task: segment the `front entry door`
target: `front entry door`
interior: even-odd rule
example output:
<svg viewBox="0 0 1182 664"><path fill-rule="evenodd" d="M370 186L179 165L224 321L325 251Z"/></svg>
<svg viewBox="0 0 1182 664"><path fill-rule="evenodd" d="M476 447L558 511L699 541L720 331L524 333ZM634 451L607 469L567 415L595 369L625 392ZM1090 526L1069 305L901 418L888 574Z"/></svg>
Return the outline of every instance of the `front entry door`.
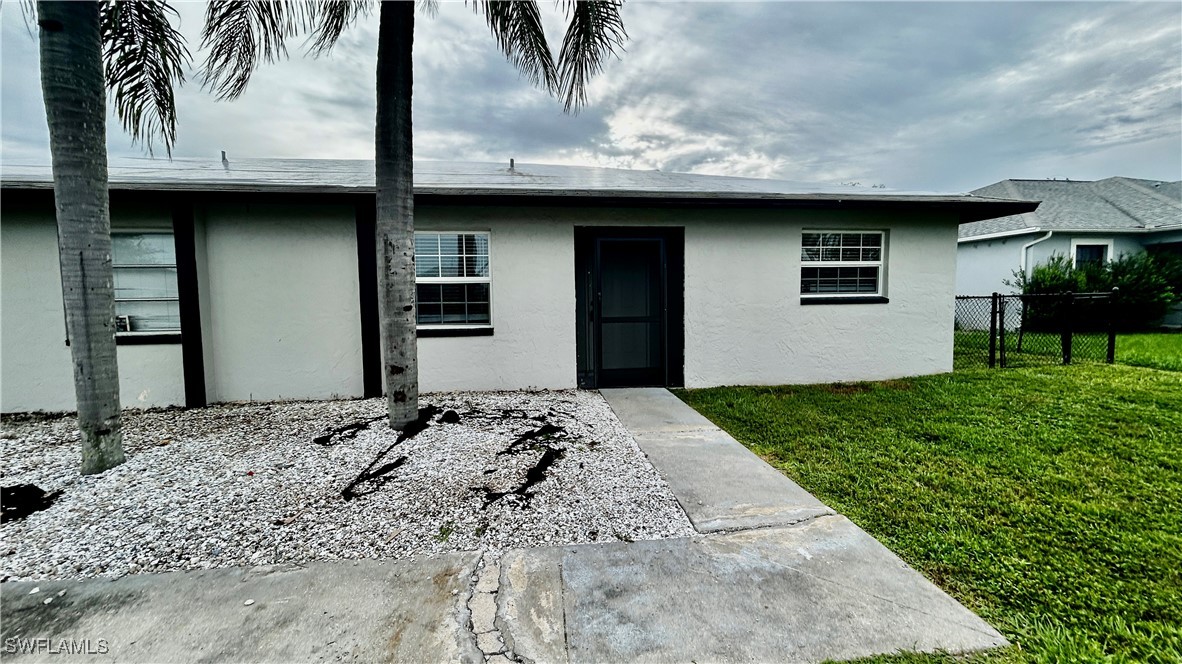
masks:
<svg viewBox="0 0 1182 664"><path fill-rule="evenodd" d="M601 387L665 385L664 326L664 240L658 239L638 239L598 239L596 248L599 280L595 306L598 344L598 382Z"/></svg>
<svg viewBox="0 0 1182 664"><path fill-rule="evenodd" d="M647 233L642 229L613 233L608 229L602 229L582 241L580 317L580 385L586 387L665 386L680 383L680 291L670 286L670 248L676 249L675 258L680 258L680 243L672 248L669 230L659 229ZM670 334L675 326L677 334Z"/></svg>

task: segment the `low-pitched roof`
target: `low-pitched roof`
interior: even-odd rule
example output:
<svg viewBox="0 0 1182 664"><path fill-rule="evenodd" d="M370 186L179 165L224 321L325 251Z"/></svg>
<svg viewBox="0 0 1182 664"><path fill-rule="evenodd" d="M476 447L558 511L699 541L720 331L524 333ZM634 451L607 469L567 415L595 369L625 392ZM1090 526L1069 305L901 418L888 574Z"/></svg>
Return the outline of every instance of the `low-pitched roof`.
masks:
<svg viewBox="0 0 1182 664"><path fill-rule="evenodd" d="M592 167L522 164L511 168L506 164L430 161L415 162L414 196L428 202L445 201L462 202L463 197L479 197L526 204L569 204L573 202L601 205L659 204L808 207L858 207L879 206L919 207L952 210L960 214L963 222L1032 210L1038 203L964 194L934 193L760 179ZM109 187L114 190L335 193L372 193L374 189L374 161L368 160L276 159L230 159L226 165L216 160L181 159L167 160L117 158L109 160ZM45 189L53 187L49 166L5 163L0 168L0 186L10 189Z"/></svg>
<svg viewBox="0 0 1182 664"><path fill-rule="evenodd" d="M1004 233L1017 234L1045 231L1122 232L1154 232L1182 227L1182 181L1166 182L1120 177L1093 181L1047 180L1006 180L972 191L976 195L1043 201L1036 211L962 224L959 233L962 240L970 241L976 238Z"/></svg>

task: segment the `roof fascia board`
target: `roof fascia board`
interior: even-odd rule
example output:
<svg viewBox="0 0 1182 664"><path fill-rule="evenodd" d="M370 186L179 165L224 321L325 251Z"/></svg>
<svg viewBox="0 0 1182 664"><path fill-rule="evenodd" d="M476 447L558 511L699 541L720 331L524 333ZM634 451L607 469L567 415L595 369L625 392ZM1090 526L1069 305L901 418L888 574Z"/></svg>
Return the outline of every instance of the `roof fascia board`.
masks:
<svg viewBox="0 0 1182 664"><path fill-rule="evenodd" d="M1041 227L1028 227L1026 228L1016 229L985 234L958 238L958 243L981 241L1017 236L1041 232Z"/></svg>
<svg viewBox="0 0 1182 664"><path fill-rule="evenodd" d="M962 222L1008 216L1034 210L1036 202L942 196L878 196L826 194L756 194L582 190L520 190L437 188L424 187L415 191L415 199L419 204L468 206L479 205L547 207L646 207L856 209L876 208L897 211L942 211L958 213ZM170 183L166 186L135 183L111 183L110 192L162 193L179 191L212 195L272 197L278 195L315 196L319 195L374 196L372 188L327 186L269 187L263 189L248 183L214 186L201 183ZM7 191L52 192L52 183L28 182L0 183Z"/></svg>
<svg viewBox="0 0 1182 664"><path fill-rule="evenodd" d="M1062 228L1048 229L1060 234L1116 235L1145 234L1182 230L1182 223L1163 226L1157 226L1150 228L1112 228L1100 229L1096 228L1080 229ZM981 241L1027 234L1042 231L1040 227L1026 228L958 238L958 243Z"/></svg>
<svg viewBox="0 0 1182 664"><path fill-rule="evenodd" d="M1157 226L1146 228L1142 227L1134 228L1110 228L1106 229L1100 228L1074 229L1065 228L1063 229L1054 229L1056 233L1100 234L1105 235L1140 234L1150 234L1160 232L1182 229L1182 224L1169 224L1171 225Z"/></svg>

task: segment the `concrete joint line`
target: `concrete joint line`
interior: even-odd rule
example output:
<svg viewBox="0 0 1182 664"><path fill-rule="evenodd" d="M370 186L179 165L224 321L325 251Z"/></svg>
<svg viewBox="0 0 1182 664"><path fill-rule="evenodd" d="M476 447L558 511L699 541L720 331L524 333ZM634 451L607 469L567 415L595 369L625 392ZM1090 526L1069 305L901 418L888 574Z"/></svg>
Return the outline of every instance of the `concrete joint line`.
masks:
<svg viewBox="0 0 1182 664"><path fill-rule="evenodd" d="M565 597L565 590L566 584L564 578L563 561L560 559L558 563L559 579L564 581L559 583L559 600L562 611L563 645L563 649L567 654L568 659L570 655L569 643L570 643L569 623L566 610Z"/></svg>
<svg viewBox="0 0 1182 664"><path fill-rule="evenodd" d="M704 531L699 529L697 524L691 524L699 534L707 536L776 529L793 529L803 527L821 518L843 516L831 509L827 511L801 517L794 520L788 519L781 523L771 523L731 529L713 530Z"/></svg>
<svg viewBox="0 0 1182 664"><path fill-rule="evenodd" d="M645 437L655 437L671 435L707 433L723 433L722 429L713 425L708 426L704 425L695 425L690 427L674 429L638 429L636 430L628 429L634 436Z"/></svg>
<svg viewBox="0 0 1182 664"><path fill-rule="evenodd" d="M498 594L500 590L500 570L499 557L490 552L485 552L470 578L464 605L467 610L467 618L464 622L468 637L484 657L484 661L502 661L523 662L511 650L502 632L497 607Z"/></svg>

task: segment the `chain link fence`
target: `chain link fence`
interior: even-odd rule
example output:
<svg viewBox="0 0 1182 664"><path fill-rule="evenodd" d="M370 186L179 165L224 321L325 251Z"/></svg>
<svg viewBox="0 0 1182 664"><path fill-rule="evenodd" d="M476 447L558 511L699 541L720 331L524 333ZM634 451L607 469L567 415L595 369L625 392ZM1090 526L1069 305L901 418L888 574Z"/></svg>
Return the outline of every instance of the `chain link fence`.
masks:
<svg viewBox="0 0 1182 664"><path fill-rule="evenodd" d="M996 293L985 296L956 296L954 368L959 369L977 367L1014 367L1085 362L1113 362L1115 354L1114 298L1112 293L1005 295Z"/></svg>

